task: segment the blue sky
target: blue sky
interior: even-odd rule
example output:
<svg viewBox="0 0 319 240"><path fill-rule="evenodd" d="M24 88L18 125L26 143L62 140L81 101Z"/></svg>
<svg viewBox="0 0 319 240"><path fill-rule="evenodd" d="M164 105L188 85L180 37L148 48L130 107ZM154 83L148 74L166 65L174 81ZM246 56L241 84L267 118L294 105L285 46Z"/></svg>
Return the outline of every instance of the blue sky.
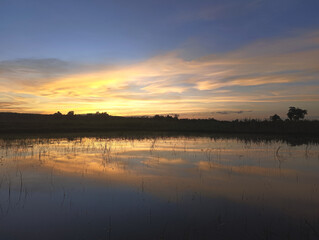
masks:
<svg viewBox="0 0 319 240"><path fill-rule="evenodd" d="M319 64L317 55L319 47L319 0L291 0L169 1L141 1L71 0L56 1L42 0L0 0L0 82L0 110L7 111L40 112L47 113L72 110L83 112L106 111L112 114L127 115L155 114L154 105L158 104L157 113L178 113L193 117L215 117L219 119L231 118L256 117L262 118L276 112L283 117L290 105L308 108L309 118L319 118L318 101Z"/></svg>

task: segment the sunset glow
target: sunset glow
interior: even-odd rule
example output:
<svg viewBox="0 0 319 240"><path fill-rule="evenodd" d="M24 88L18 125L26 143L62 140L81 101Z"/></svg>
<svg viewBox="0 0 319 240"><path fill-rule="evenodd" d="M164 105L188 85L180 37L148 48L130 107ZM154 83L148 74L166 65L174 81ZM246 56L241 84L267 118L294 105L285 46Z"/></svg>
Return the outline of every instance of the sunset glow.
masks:
<svg viewBox="0 0 319 240"><path fill-rule="evenodd" d="M125 11L116 16L112 15L107 19L116 23L110 26L99 8L110 11L101 1L94 6L83 2L69 16L64 12L58 17L49 13L48 6L41 4L35 9L31 7L37 2L32 0L28 6L23 3L16 5L8 0L0 4L0 27L3 33L0 42L0 111L11 112L54 113L58 111L65 113L72 110L78 113L107 112L112 115L132 116L162 114L178 114L182 117L199 118L213 117L219 119L231 119L249 117L264 118L275 112L284 117L289 106L298 106L308 109L310 119L319 119L319 19L312 13L310 5L301 7L297 0L282 4L263 1L245 1L241 5L234 1L227 5L213 1L203 1L200 5L190 0L176 12L171 10L167 12L156 4L146 4L143 11L131 5L131 11L127 17ZM270 15L267 21L271 21L271 29L267 29L263 18L258 13L265 10ZM294 24L294 13L297 9L306 20ZM84 13L93 18L86 25L80 18ZM21 15L13 20L10 13L22 11ZM251 15L258 15L256 23L249 24ZM71 0L65 2L66 9L73 7ZM149 15L147 11L152 12L159 7L159 14ZM78 19L80 23L70 22L67 27L62 23ZM60 9L59 5L51 4L54 10ZM118 5L114 3L110 8L118 9ZM274 10L283 11L282 17ZM285 18L287 22L280 22L281 18ZM197 26L207 26L202 30ZM92 35L84 35L85 30ZM35 24L40 19L44 22ZM37 43L38 50L33 49ZM33 38L32 42L26 35ZM25 21L23 27L20 21ZM237 28L235 32L228 32Z"/></svg>

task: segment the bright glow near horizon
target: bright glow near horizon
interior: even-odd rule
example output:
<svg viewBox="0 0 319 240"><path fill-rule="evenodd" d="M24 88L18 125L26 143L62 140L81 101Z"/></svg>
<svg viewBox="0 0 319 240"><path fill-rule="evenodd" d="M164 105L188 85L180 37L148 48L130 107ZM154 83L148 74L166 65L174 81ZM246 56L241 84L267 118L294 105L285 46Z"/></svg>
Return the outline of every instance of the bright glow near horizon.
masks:
<svg viewBox="0 0 319 240"><path fill-rule="evenodd" d="M132 5L128 6L131 11L129 17L120 11L118 16L108 16L115 22L114 26L98 22L103 15L97 8L107 8L101 3L81 3L70 16L63 12L59 19L54 15L43 16L49 5L32 0L29 7L21 1L16 1L16 6L8 1L2 2L0 28L5 29L0 44L0 111L46 113L75 111L75 113L106 112L112 115L134 115L179 114L183 117L230 119L249 117L263 118L275 113L284 118L289 106L294 106L308 109L310 119L319 119L319 19L310 10L310 6L301 8L297 0L281 4L286 6L286 10L279 9L276 3L271 4L264 1L245 1L239 6L234 0L222 5L216 1L199 4L194 1L186 1L180 11L163 8L157 10L162 14L151 16L145 13L160 7L154 4L145 5L144 12ZM299 7L300 12L307 20L296 22L294 12ZM279 23L277 10L281 11L287 22ZM75 2L67 0L64 7L72 8ZM87 23L79 17L86 13L88 19L93 19ZM76 36L83 33L81 29L88 31L91 35L83 35L82 39ZM100 28L104 26L110 33L103 36ZM266 8L270 16L264 19L261 14ZM52 9L61 10L61 6L53 4ZM79 18L79 25L68 21ZM34 42L27 38L23 32L33 37ZM254 21L259 25L249 26L250 21ZM269 27L261 31L258 26ZM61 18L70 25L63 25ZM43 20L43 25L35 20ZM235 32L238 27L243 32ZM18 18L12 20L12 14ZM265 25L264 21L268 21L270 25ZM20 25L25 20L25 26ZM116 3L112 8L117 9Z"/></svg>

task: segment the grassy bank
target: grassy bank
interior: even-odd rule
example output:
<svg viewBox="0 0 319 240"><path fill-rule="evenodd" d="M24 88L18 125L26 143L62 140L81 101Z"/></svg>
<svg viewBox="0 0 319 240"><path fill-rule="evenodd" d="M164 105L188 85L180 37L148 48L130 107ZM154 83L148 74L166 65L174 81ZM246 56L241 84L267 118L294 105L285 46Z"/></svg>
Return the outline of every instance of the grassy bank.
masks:
<svg viewBox="0 0 319 240"><path fill-rule="evenodd" d="M158 116L150 118L142 117L137 118L129 117L119 117L104 115L74 115L70 116L64 115L60 116L36 114L0 113L0 133L4 134L21 133L52 133L75 132L105 132L120 131L124 132L129 131L176 132L220 133L226 133L235 134L239 133L246 134L263 134L298 135L319 136L319 121L278 121L258 120L252 119L248 120L234 121L218 121L214 119L179 119L171 117L164 117Z"/></svg>

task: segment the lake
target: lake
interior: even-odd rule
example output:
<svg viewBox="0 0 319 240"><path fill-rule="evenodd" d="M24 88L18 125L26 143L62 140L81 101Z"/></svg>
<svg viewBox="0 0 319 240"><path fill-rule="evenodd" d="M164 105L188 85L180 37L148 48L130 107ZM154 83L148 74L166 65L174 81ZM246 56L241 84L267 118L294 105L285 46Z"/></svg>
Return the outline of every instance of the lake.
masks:
<svg viewBox="0 0 319 240"><path fill-rule="evenodd" d="M299 144L295 145L279 140L256 141L233 138L198 136L168 136L143 138L107 137L42 138L0 139L0 240L29 239L196 239L319 239L319 145L315 143Z"/></svg>

